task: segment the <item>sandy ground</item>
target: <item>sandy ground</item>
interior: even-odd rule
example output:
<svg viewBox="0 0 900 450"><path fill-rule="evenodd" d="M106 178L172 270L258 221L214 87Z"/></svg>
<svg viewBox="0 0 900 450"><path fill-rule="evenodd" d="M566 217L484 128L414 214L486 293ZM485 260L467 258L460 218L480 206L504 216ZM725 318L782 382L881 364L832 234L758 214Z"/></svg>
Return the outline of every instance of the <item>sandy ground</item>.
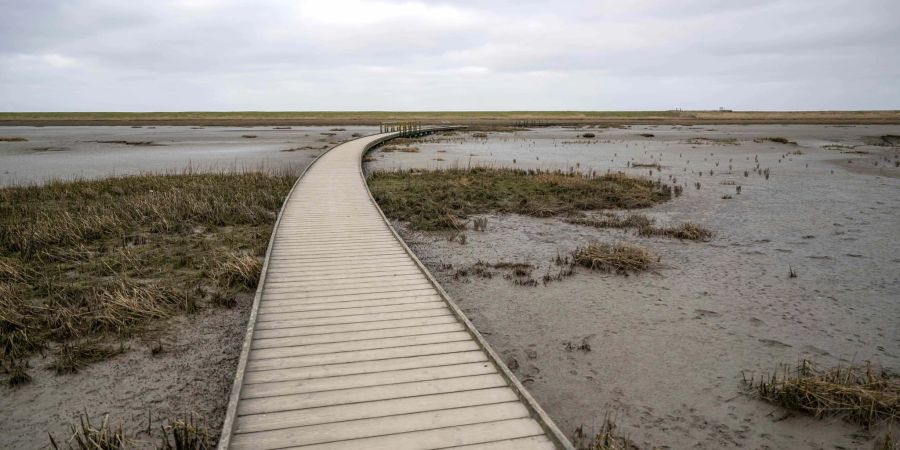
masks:
<svg viewBox="0 0 900 450"><path fill-rule="evenodd" d="M468 231L465 246L440 234L410 232L398 224L405 239L563 430L569 434L582 424L586 430L597 429L607 413L613 415L622 432L642 447L685 448L868 448L880 429L870 433L836 419L820 421L793 415L742 393L742 372L759 376L779 364L809 358L824 365L868 360L900 370L900 168L895 168L900 149L864 145L867 137L900 133L898 126L715 126L703 127L638 126L622 129L545 129L514 133L495 133L478 140L466 134L420 146L420 153L373 153L378 160L370 168L465 166L479 164L626 172L650 176L649 169L629 169L628 162L662 162L662 180L686 185L683 197L643 212L664 222L694 221L714 230L717 236L707 243L638 237L630 232L579 227L554 219L489 215L487 232ZM456 270L480 261L527 261L537 265L536 276L546 274L552 259L592 240L611 242L626 241L644 245L662 258L654 272L626 277L579 270L574 277L539 287L517 287L504 278L455 277ZM799 145L753 141L762 137L786 137ZM688 140L696 137L738 140L735 144ZM757 157L761 169L771 168L770 179L753 172ZM577 134L595 132L596 138L578 141ZM591 350L568 349L585 342ZM798 272L798 278L788 278L789 266Z"/></svg>
<svg viewBox="0 0 900 450"><path fill-rule="evenodd" d="M23 137L29 140L22 142L0 142L0 186L21 183L43 182L55 178L86 177L91 178L145 172L181 172L185 170L234 170L301 167L307 165L321 152L337 143L350 139L353 134L367 135L378 131L378 127L293 127L289 129L276 129L272 127L208 127L166 126L133 128L125 126L70 127L0 127L0 135ZM96 141L124 141L128 143L110 142L104 143ZM133 145L138 143L150 143L150 145ZM257 136L251 139L243 135Z"/></svg>
<svg viewBox="0 0 900 450"><path fill-rule="evenodd" d="M46 448L50 443L49 432L60 445L70 436L69 423L78 423L80 414L87 413L92 423L99 425L107 413L111 424L124 427L126 435L136 439L134 448L156 448L159 442L160 427L170 420L194 414L202 419L214 439L218 438L224 417L252 300L250 294L244 294L233 309L207 309L192 315L178 317L158 325L158 330L126 342L127 352L109 360L92 365L74 374L58 375L44 368L52 362L52 356L31 358L29 374L34 378L31 383L15 389L3 387L0 398L0 449L31 449ZM152 356L150 349L162 341L162 352Z"/></svg>

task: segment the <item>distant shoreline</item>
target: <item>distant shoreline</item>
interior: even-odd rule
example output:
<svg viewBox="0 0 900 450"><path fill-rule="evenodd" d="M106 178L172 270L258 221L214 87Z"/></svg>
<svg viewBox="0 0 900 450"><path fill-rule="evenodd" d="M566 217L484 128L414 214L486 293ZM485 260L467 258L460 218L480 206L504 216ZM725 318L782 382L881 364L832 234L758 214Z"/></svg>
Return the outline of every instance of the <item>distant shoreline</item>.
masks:
<svg viewBox="0 0 900 450"><path fill-rule="evenodd" d="M675 125L720 124L799 124L844 125L879 124L900 124L900 110L885 111L807 111L785 112L741 111L628 111L614 112L592 111L520 111L498 112L155 112L141 113L119 112L98 112L0 113L0 126L244 126L374 125L395 121L418 121L432 123L466 124L479 126L604 125L608 126L646 124Z"/></svg>

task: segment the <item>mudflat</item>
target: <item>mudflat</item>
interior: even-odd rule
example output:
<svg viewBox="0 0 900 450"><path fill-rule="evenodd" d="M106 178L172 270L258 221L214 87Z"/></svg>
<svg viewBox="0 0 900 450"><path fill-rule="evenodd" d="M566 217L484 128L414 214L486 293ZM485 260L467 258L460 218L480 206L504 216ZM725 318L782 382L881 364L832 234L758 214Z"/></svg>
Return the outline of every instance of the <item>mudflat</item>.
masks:
<svg viewBox="0 0 900 450"><path fill-rule="evenodd" d="M0 186L27 183L39 183L52 179L65 179L73 177L91 178L147 172L219 171L275 168L304 167L325 150L356 135L365 135L378 131L375 127L197 127L179 126L139 127L115 126L61 126L31 127L0 127L0 135L25 139L21 141L0 142Z"/></svg>
<svg viewBox="0 0 900 450"><path fill-rule="evenodd" d="M633 229L597 228L573 224L561 217L540 218L511 214L470 215L465 231L446 233L416 231L398 221L402 236L565 433L591 435L611 416L619 432L642 447L861 448L885 433L883 427L865 430L835 418L819 420L760 401L742 387L742 377L767 375L780 364L809 359L825 367L870 361L895 371L900 367L900 257L900 149L882 136L900 135L898 126L748 125L642 126L547 128L493 133L460 133L411 143L418 151L375 151L369 155L368 170L486 166L624 173L683 186L683 195L639 212L663 224L694 222L716 233L706 243L639 235ZM574 275L543 284L541 276L559 271L555 259L591 242L640 244L658 256L658 264L649 272L625 276L577 268ZM489 265L532 264L537 286L519 285Z"/></svg>

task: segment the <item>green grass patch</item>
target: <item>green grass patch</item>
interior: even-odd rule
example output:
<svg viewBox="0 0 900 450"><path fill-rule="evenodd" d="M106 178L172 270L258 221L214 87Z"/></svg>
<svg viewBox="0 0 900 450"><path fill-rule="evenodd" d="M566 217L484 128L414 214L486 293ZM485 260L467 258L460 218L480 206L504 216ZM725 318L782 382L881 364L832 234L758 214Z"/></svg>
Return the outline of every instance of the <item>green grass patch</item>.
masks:
<svg viewBox="0 0 900 450"><path fill-rule="evenodd" d="M615 174L597 176L552 171L482 168L467 169L381 171L370 174L369 185L376 200L390 218L407 221L414 230L458 230L465 227L465 220L469 215L494 212L501 213L515 213L538 217L547 217L587 210L644 208L668 200L672 197L672 189L666 185L641 178Z"/></svg>
<svg viewBox="0 0 900 450"><path fill-rule="evenodd" d="M169 175L145 175L51 183L41 186L0 188L0 360L10 364L47 347L57 348L56 370L67 373L116 353L94 345L74 343L128 335L153 322L210 305L231 305L236 293L254 290L274 220L296 176L287 171L280 173L246 172Z"/></svg>

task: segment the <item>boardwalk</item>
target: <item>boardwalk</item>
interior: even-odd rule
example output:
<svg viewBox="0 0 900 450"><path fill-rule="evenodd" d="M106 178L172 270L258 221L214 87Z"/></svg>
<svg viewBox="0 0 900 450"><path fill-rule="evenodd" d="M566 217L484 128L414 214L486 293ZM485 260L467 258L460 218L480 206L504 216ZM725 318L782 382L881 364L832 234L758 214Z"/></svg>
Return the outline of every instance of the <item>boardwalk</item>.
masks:
<svg viewBox="0 0 900 450"><path fill-rule="evenodd" d="M520 449L572 448L568 442L484 343L480 336L388 225L369 193L359 165L365 149L397 133L387 133L357 139L335 147L311 166L292 191L276 225L253 310L220 444L221 448L410 449L445 448Z"/></svg>

